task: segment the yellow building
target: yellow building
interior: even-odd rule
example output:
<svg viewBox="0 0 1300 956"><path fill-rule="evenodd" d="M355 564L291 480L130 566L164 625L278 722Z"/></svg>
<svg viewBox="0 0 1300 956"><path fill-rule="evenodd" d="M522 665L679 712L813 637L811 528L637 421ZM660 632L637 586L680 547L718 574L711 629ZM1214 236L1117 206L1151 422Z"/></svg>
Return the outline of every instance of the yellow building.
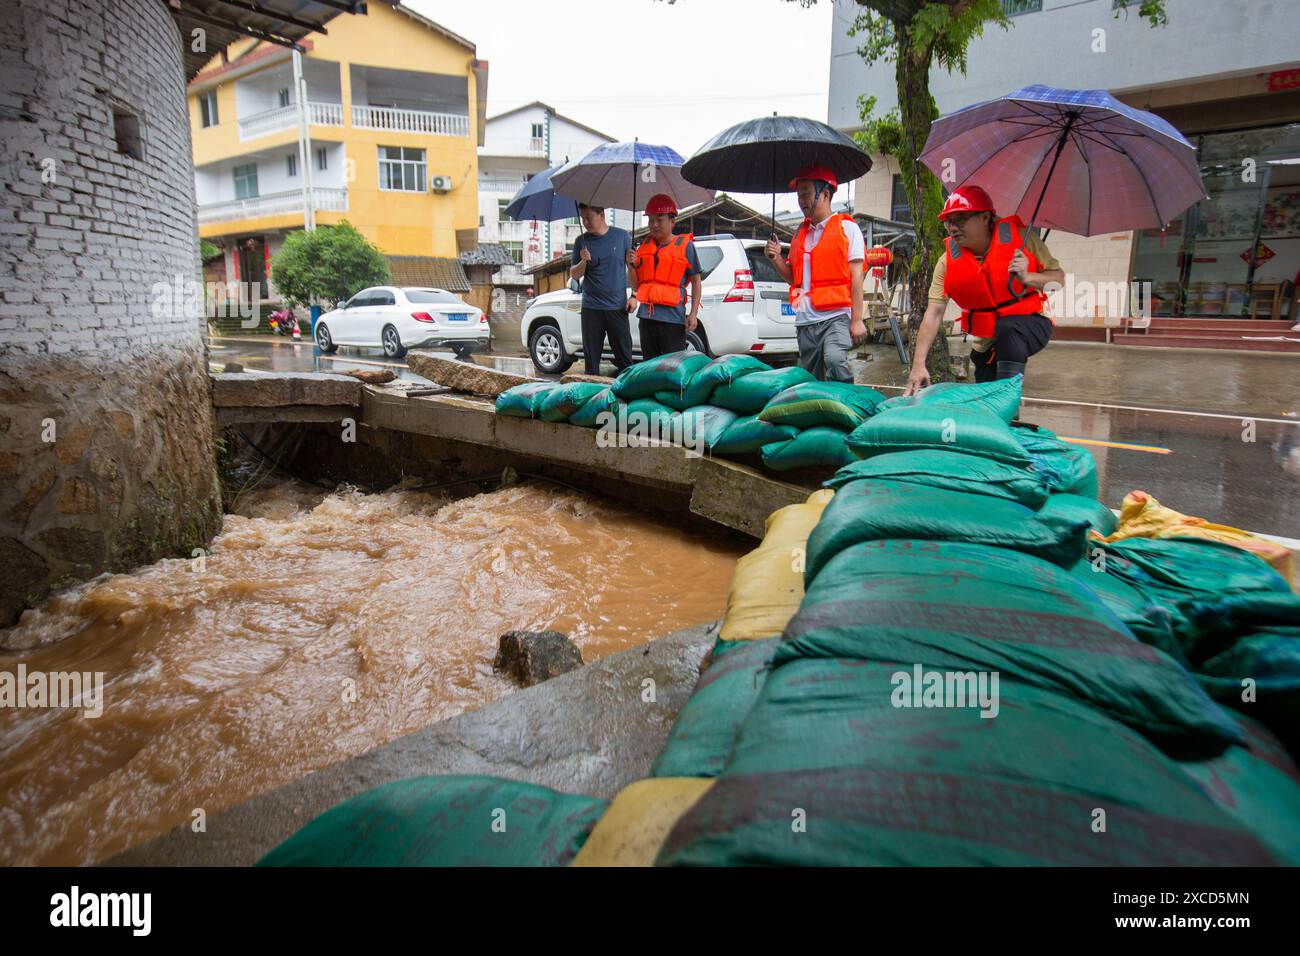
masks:
<svg viewBox="0 0 1300 956"><path fill-rule="evenodd" d="M300 143L300 116L291 49L252 39L232 45L197 74L188 88L200 236L225 249L225 279L261 283L263 296L275 296L267 281L268 263L289 231L303 228L309 204L318 226L348 220L390 258L398 284L435 284L461 292L470 288L456 257L478 243L477 146L483 145L489 64L477 58L474 44L399 4L371 2L366 15L336 18L324 32L311 33L303 43L302 67L310 147L304 160Z"/></svg>

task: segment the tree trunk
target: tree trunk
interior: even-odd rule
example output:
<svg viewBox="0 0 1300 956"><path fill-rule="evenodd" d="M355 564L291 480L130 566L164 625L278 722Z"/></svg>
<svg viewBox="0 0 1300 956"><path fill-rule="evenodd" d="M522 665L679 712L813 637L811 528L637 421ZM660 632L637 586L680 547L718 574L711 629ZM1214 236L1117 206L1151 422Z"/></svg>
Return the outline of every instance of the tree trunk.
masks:
<svg viewBox="0 0 1300 956"><path fill-rule="evenodd" d="M916 251L912 266L912 291L909 321L910 339L914 340L928 303L927 295L935 261L942 246L942 233L937 218L942 205L942 192L938 181L919 159L937 111L929 86L930 51L918 54L911 50L911 37L906 25L895 22L897 44L896 80L900 119L905 145L898 158L916 233ZM941 328L928 354L926 363L932 382L949 381L953 379L947 340Z"/></svg>

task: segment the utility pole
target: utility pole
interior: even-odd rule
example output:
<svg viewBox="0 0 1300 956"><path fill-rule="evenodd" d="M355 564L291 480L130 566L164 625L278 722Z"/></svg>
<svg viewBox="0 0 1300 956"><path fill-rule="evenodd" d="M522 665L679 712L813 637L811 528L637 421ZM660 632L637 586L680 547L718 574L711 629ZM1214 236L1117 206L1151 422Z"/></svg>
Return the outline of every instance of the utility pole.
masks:
<svg viewBox="0 0 1300 956"><path fill-rule="evenodd" d="M316 225L312 181L312 153L307 101L307 90L303 70L302 53L295 49L292 54L295 96L297 104L299 127L299 156L302 173L302 183L304 214L304 229L309 232L314 230Z"/></svg>

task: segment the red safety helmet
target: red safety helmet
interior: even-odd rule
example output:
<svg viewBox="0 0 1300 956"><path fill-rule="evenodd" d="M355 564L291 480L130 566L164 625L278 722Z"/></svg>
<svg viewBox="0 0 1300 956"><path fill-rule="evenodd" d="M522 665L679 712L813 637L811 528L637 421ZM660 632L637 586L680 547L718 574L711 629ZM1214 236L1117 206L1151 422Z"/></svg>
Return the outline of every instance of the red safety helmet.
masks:
<svg viewBox="0 0 1300 956"><path fill-rule="evenodd" d="M949 195L938 218L942 221L948 218L955 213L980 212L984 211L993 212L995 208L991 199L985 190L978 186L972 185L966 185L958 188Z"/></svg>
<svg viewBox="0 0 1300 956"><path fill-rule="evenodd" d="M658 194L650 198L645 208L645 214L649 216L665 214L675 216L679 213L674 199L666 194Z"/></svg>
<svg viewBox="0 0 1300 956"><path fill-rule="evenodd" d="M819 180L828 183L833 190L839 186L837 175L828 167L823 165L810 165L802 168L795 177L790 180L789 185L790 190L797 190L797 182L802 179Z"/></svg>

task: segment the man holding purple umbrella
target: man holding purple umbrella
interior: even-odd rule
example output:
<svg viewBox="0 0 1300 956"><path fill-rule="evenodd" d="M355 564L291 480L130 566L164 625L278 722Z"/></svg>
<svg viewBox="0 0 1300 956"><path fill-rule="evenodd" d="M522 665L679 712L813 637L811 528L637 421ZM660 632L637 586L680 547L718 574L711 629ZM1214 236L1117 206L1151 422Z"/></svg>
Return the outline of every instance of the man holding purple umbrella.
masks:
<svg viewBox="0 0 1300 956"><path fill-rule="evenodd" d="M989 194L976 185L958 187L949 197L939 217L948 231L944 253L935 265L928 307L919 329L906 394L910 396L931 383L925 360L939 330L949 298L963 309L959 324L972 338L971 358L977 383L1023 375L1028 359L1046 346L1053 333L1053 322L1048 316L1044 287L1051 283L1064 284L1065 277L1059 263L1038 236L1028 232L1018 216L998 217Z"/></svg>

